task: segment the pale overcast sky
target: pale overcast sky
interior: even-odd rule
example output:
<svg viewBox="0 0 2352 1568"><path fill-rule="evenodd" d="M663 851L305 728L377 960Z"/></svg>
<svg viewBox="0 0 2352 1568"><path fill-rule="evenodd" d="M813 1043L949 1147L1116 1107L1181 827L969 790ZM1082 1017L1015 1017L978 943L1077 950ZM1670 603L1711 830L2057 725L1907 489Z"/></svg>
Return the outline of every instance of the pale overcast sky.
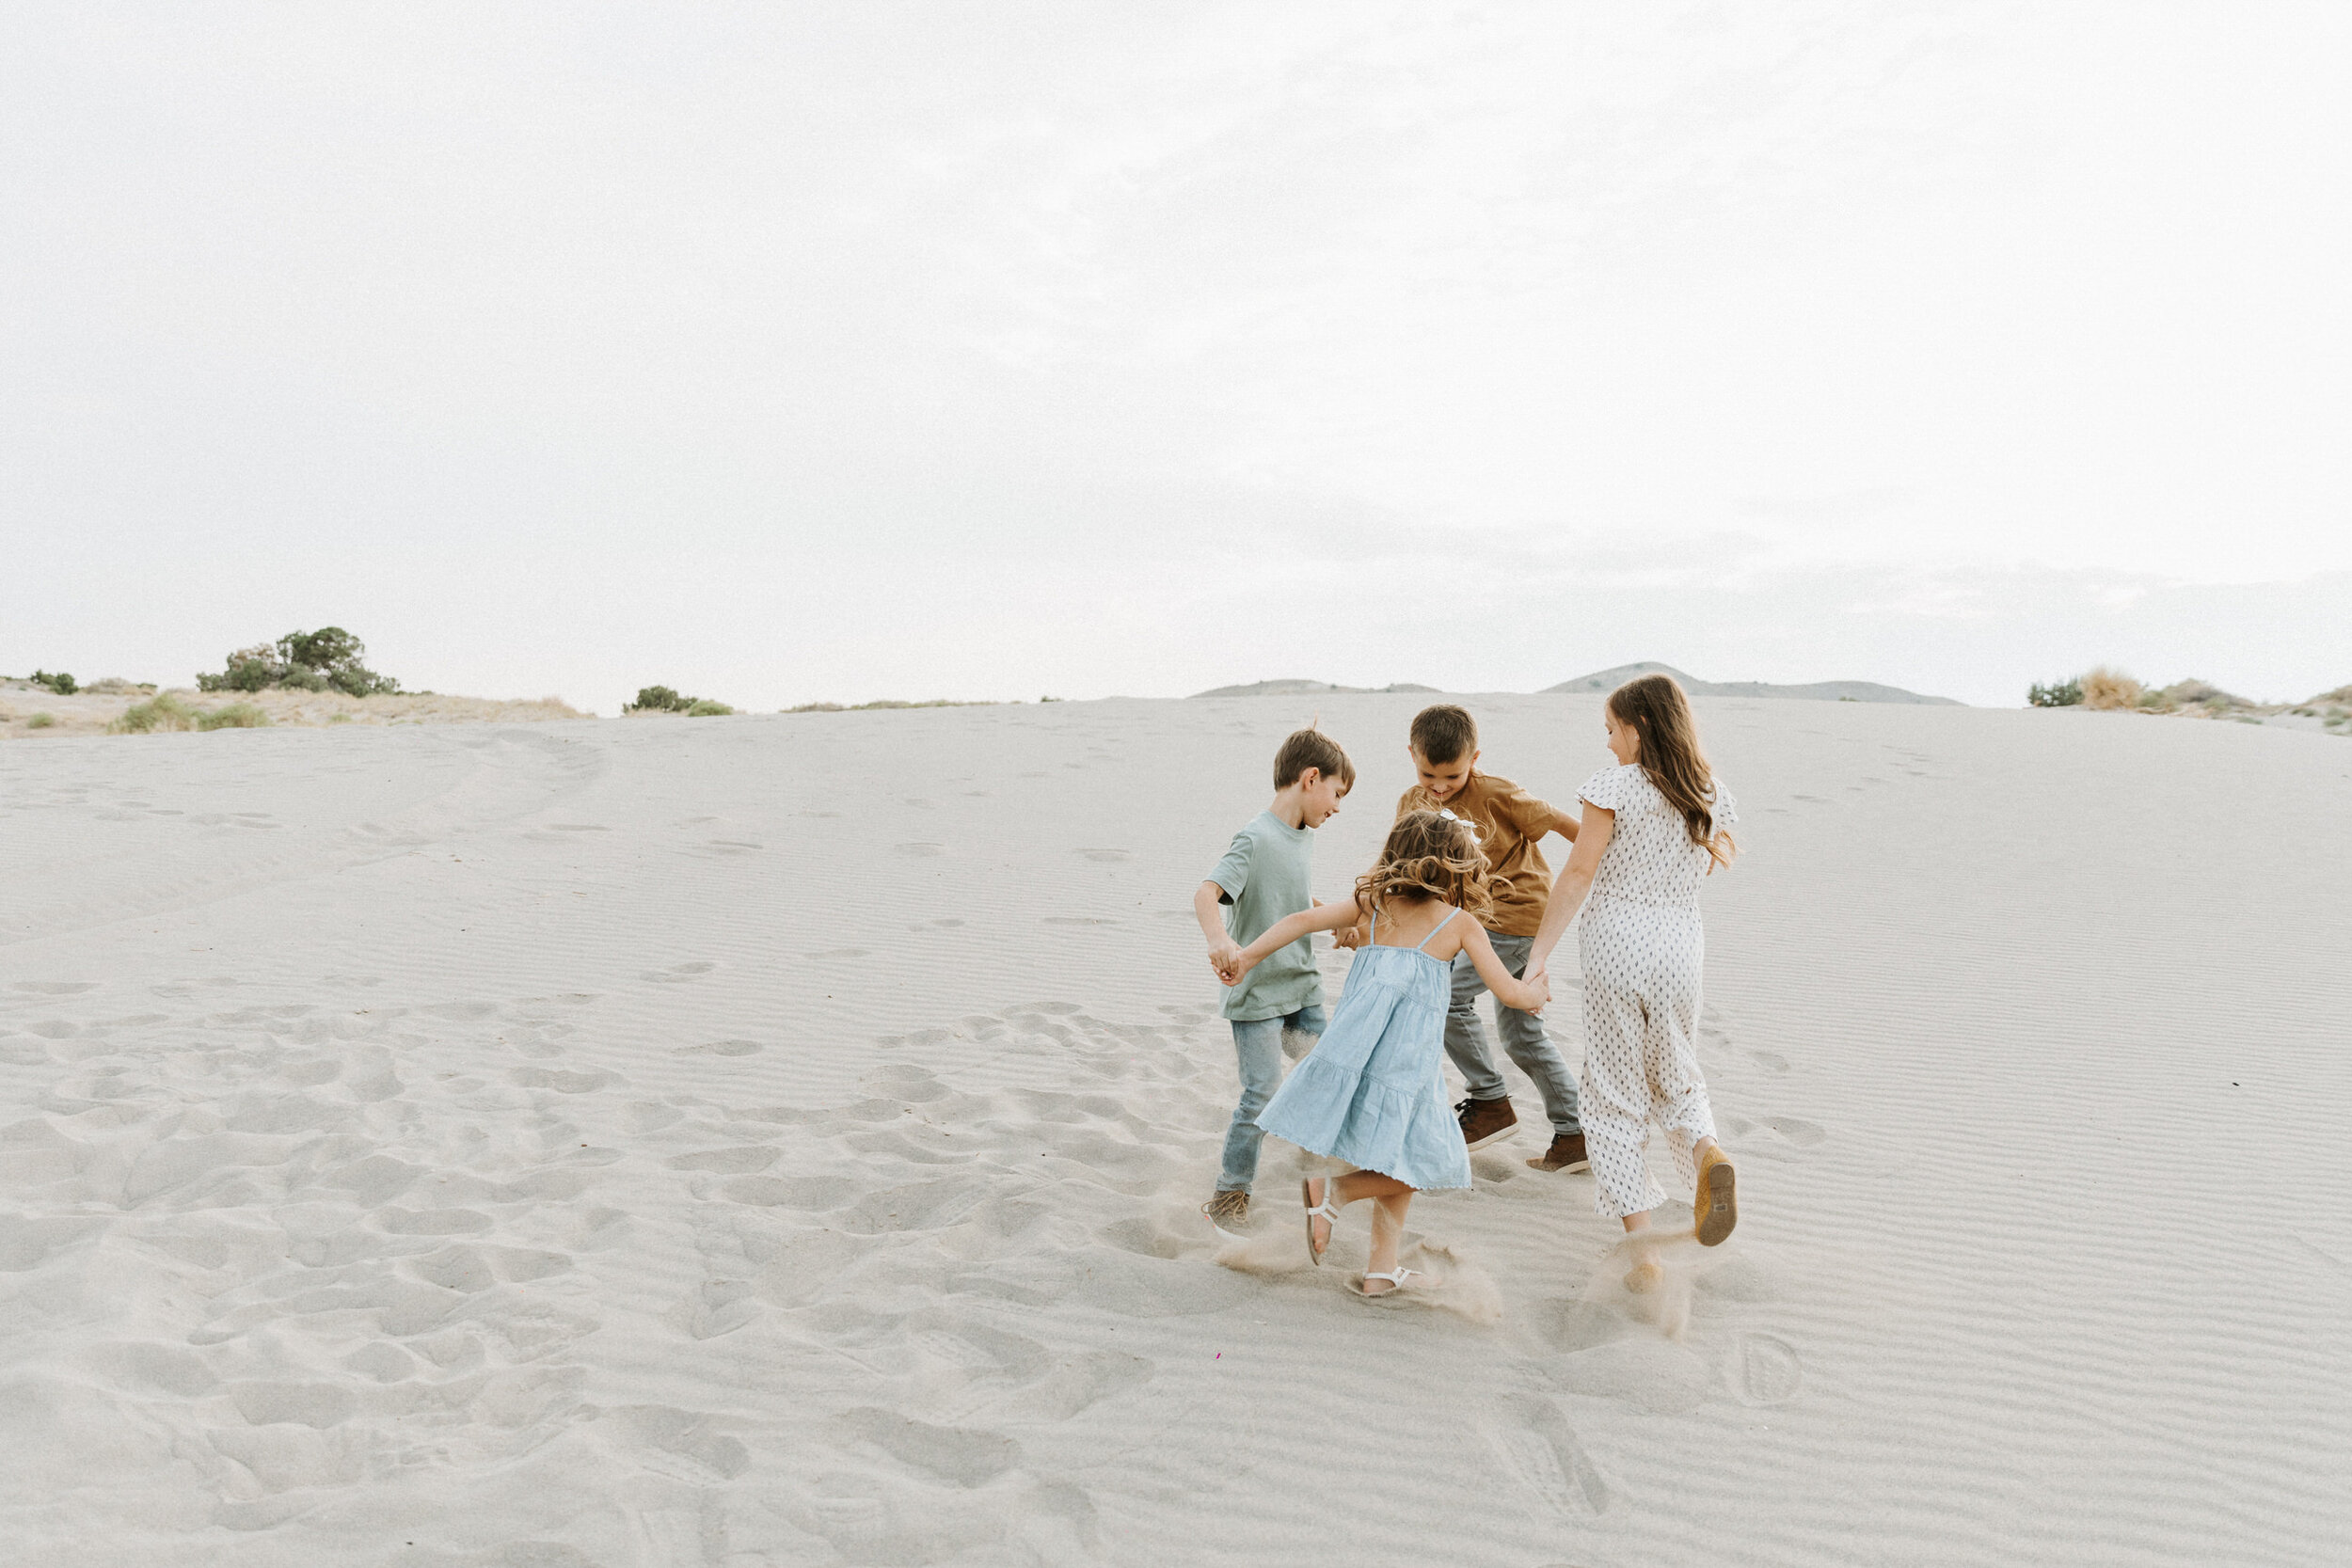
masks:
<svg viewBox="0 0 2352 1568"><path fill-rule="evenodd" d="M124 5L16 3L0 24L0 666L183 682L235 646L334 622L409 685L487 695L560 694L608 712L649 681L766 708L815 698L1165 695L1274 675L1518 691L1645 657L1714 679L1871 678L1989 704L2104 658L2156 682L2195 674L2272 699L2352 681L2352 9L2337 4L1404 4Z"/></svg>

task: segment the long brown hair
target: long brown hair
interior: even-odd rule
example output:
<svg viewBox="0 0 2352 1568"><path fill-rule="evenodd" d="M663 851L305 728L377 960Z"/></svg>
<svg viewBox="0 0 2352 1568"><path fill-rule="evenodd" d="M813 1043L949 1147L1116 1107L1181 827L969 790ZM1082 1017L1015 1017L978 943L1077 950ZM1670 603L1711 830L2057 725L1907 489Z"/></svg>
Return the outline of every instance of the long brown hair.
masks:
<svg viewBox="0 0 2352 1568"><path fill-rule="evenodd" d="M1611 692L1606 704L1609 714L1638 736L1637 763L1674 811L1683 817L1692 842L1708 850L1715 865L1728 866L1738 847L1728 831L1717 829L1714 822L1715 781L1700 745L1687 696L1673 676L1655 673L1626 683Z"/></svg>
<svg viewBox="0 0 2352 1568"><path fill-rule="evenodd" d="M1374 867L1357 879L1355 891L1359 906L1368 913L1380 910L1392 896L1430 896L1461 909L1482 923L1493 913L1486 857L1470 822L1438 810L1413 810L1397 819Z"/></svg>

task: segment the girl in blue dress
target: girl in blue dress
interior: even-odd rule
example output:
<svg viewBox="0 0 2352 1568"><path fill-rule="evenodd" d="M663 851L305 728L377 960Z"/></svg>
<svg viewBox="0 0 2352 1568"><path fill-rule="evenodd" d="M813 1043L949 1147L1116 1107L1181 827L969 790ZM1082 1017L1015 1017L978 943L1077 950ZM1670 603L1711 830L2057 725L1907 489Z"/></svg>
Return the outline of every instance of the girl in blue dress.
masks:
<svg viewBox="0 0 2352 1568"><path fill-rule="evenodd" d="M1219 973L1229 986L1271 954L1311 932L1343 929L1371 919L1371 940L1357 951L1343 993L1315 1048L1295 1068L1257 1118L1262 1129L1313 1152L1345 1161L1356 1168L1334 1179L1311 1178L1302 1182L1309 1252L1320 1265L1341 1208L1362 1197L1375 1202L1368 1272L1350 1287L1373 1299L1401 1291L1421 1271L1400 1268L1396 1259L1405 1218L1415 1190L1470 1186L1469 1157L1442 1080L1443 1032L1451 993L1451 961L1467 951L1483 981L1505 1006L1535 1013L1549 1000L1548 982L1517 980L1496 956L1480 923L1491 911L1486 860L1470 824L1442 811L1414 811L1398 819L1375 867L1358 879L1352 896L1287 917L1263 933Z"/></svg>

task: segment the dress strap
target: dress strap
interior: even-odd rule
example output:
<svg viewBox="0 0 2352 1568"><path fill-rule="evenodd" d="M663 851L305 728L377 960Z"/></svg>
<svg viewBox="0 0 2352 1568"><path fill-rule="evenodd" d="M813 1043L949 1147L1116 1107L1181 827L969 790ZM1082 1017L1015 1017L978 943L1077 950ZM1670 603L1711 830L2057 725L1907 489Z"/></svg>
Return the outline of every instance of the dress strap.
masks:
<svg viewBox="0 0 2352 1568"><path fill-rule="evenodd" d="M1425 948L1427 942L1445 929L1455 916L1461 913L1461 910L1455 909L1449 912L1448 916L1425 935L1413 950L1418 952Z"/></svg>

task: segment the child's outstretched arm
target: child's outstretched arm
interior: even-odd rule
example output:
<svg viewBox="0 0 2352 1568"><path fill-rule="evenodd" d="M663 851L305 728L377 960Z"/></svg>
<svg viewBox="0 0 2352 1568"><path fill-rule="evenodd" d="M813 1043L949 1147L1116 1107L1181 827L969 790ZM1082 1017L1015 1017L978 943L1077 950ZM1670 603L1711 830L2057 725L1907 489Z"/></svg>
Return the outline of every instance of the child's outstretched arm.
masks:
<svg viewBox="0 0 2352 1568"><path fill-rule="evenodd" d="M1485 930L1466 920L1467 930L1461 949L1469 954L1479 976L1502 1006L1528 1013L1539 1013L1551 996L1548 977L1531 963L1525 979L1514 978L1494 951Z"/></svg>
<svg viewBox="0 0 2352 1568"><path fill-rule="evenodd" d="M1194 902L1195 912L1209 946L1209 961L1213 970L1222 976L1231 963L1239 960L1240 949L1225 927L1220 911L1224 890L1215 880L1204 880L1196 892Z"/></svg>
<svg viewBox="0 0 2352 1568"><path fill-rule="evenodd" d="M1231 966L1220 966L1220 976L1228 986L1237 983L1249 970L1279 949L1316 931L1336 930L1355 925L1361 916L1356 897L1352 895L1337 902L1318 905L1276 923L1240 952Z"/></svg>
<svg viewBox="0 0 2352 1568"><path fill-rule="evenodd" d="M1585 901L1613 832L1614 811L1585 802L1581 829L1567 861L1555 880L1541 925L1532 943L1525 972L1532 978L1546 970L1549 954Z"/></svg>

